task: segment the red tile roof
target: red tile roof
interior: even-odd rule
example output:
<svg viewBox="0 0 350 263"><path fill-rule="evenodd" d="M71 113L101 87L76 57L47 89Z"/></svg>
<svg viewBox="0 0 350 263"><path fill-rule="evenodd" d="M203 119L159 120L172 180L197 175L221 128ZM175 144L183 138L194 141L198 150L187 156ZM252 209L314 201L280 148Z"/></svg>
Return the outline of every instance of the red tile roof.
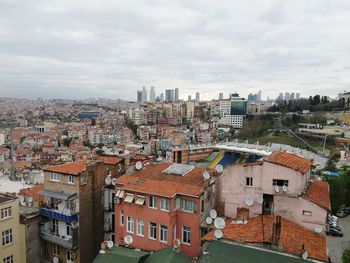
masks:
<svg viewBox="0 0 350 263"><path fill-rule="evenodd" d="M330 210L330 194L328 182L322 181L317 181L319 180L315 181L309 181L309 184L304 195L306 199L310 200L311 202L315 203L324 208L328 210Z"/></svg>
<svg viewBox="0 0 350 263"><path fill-rule="evenodd" d="M57 165L48 166L42 170L46 171L55 172L65 174L77 175L86 170L86 167L87 161L83 160L79 161L78 161Z"/></svg>
<svg viewBox="0 0 350 263"><path fill-rule="evenodd" d="M40 184L35 186L31 188L29 188L21 189L19 192L20 195L25 196L30 196L32 197L34 201L39 201L43 199L43 196L38 194L39 192L43 190L44 186L43 184Z"/></svg>
<svg viewBox="0 0 350 263"><path fill-rule="evenodd" d="M279 152L275 152L268 156L263 159L266 161L272 163L290 168L295 170L304 174L305 173L311 168L313 162L312 160L308 160L299 156L294 154L281 151L277 151Z"/></svg>
<svg viewBox="0 0 350 263"><path fill-rule="evenodd" d="M120 158L115 156L99 156L98 155L97 160L103 161L104 164L113 165L120 163L123 159L124 158Z"/></svg>
<svg viewBox="0 0 350 263"><path fill-rule="evenodd" d="M146 193L168 197L171 197L177 194L199 196L204 188L207 186L207 182L204 181L202 175L205 169L196 167L182 176L161 173L173 163L161 163L159 164L151 164L146 166L141 170L136 172L132 175L127 175L117 178L117 184L124 187L125 190Z"/></svg>
<svg viewBox="0 0 350 263"><path fill-rule="evenodd" d="M299 255L303 252L303 249L307 251L310 258L324 261L328 261L326 241L325 237L315 233L282 217L281 218L281 223L280 236L278 242L278 249L284 252ZM276 215L265 215L249 219L247 224L233 224L231 219L227 219L225 228L222 230L223 232L224 239L229 240L248 243L272 243L273 231L276 221ZM212 231L203 237L203 240L209 241L214 239L214 231Z"/></svg>

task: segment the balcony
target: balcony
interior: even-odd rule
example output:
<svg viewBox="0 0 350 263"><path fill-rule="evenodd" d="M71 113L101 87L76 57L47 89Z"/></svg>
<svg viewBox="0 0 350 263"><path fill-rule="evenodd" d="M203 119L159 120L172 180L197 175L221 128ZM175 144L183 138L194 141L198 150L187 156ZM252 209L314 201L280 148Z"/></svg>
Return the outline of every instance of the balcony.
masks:
<svg viewBox="0 0 350 263"><path fill-rule="evenodd" d="M55 235L44 230L41 230L40 233L40 237L44 240L58 245L71 250L76 248L78 243L78 228L74 229L73 230L73 237L69 237L68 239L57 235Z"/></svg>
<svg viewBox="0 0 350 263"><path fill-rule="evenodd" d="M46 208L40 208L40 215L43 216L49 217L55 219L62 221L69 222L69 223L72 222L78 221L78 217L76 214L72 215L68 215L61 213L57 212L54 210Z"/></svg>

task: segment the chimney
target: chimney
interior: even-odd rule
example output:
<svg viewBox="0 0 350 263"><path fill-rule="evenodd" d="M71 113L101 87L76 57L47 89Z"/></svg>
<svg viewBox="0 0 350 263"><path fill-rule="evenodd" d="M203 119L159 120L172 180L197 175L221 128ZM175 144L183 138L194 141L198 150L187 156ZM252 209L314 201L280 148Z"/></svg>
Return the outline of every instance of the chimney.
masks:
<svg viewBox="0 0 350 263"><path fill-rule="evenodd" d="M278 246L278 244L280 239L281 231L281 216L277 215L275 218L275 222L273 223L272 238L272 245Z"/></svg>

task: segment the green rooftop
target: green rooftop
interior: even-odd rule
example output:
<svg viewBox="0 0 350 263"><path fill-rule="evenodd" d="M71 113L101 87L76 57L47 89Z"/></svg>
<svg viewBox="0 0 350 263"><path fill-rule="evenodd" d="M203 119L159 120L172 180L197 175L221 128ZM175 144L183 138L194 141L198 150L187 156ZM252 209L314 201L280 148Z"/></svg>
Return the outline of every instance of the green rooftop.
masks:
<svg viewBox="0 0 350 263"><path fill-rule="evenodd" d="M140 251L139 251L132 249L121 247L113 247L112 249L108 250L107 250L105 254L98 254L94 260L93 263L114 263L118 262L127 263L139 263L144 262L145 258L150 254L148 252Z"/></svg>
<svg viewBox="0 0 350 263"><path fill-rule="evenodd" d="M188 257L181 253L175 250L171 247L167 248L165 248L161 250L157 251L156 251L152 254L146 259L145 263L192 263L192 261L190 257Z"/></svg>

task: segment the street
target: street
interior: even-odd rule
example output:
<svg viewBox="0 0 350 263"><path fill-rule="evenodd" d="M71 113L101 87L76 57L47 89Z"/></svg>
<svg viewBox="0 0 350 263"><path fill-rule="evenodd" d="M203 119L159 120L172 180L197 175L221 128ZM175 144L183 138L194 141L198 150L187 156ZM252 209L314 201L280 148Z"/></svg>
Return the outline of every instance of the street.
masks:
<svg viewBox="0 0 350 263"><path fill-rule="evenodd" d="M344 234L344 236L343 237L339 237L327 236L327 244L329 251L329 255L331 259L331 262L338 263L342 263L341 259L343 251L347 248L350 248L350 215L344 218L339 218L339 225L342 230Z"/></svg>

